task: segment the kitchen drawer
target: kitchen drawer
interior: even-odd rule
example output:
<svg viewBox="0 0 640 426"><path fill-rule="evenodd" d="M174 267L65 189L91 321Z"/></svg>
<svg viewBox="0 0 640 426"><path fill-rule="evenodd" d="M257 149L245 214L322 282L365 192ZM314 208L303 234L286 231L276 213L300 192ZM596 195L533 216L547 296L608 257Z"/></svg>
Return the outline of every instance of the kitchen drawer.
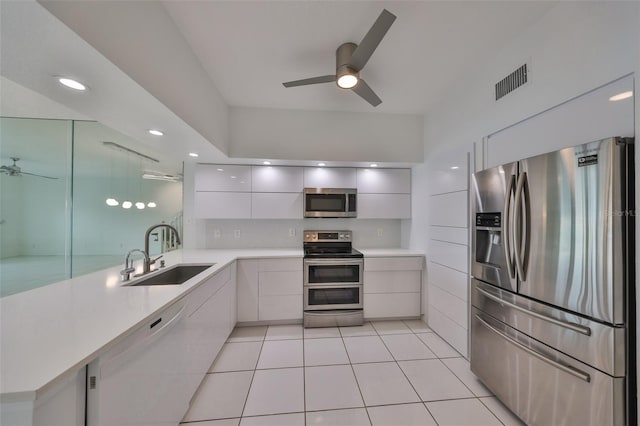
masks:
<svg viewBox="0 0 640 426"><path fill-rule="evenodd" d="M380 271L403 270L422 270L424 263L424 257L420 256L415 256L411 257L365 257L364 262L364 271Z"/></svg>
<svg viewBox="0 0 640 426"><path fill-rule="evenodd" d="M392 270L390 271L364 271L363 289L364 293L397 293L420 292L421 288L421 271L411 270Z"/></svg>
<svg viewBox="0 0 640 426"><path fill-rule="evenodd" d="M420 310L421 302L420 293L377 293L375 294L364 294L363 298L364 312L365 318L372 318L417 317L421 314Z"/></svg>
<svg viewBox="0 0 640 426"><path fill-rule="evenodd" d="M259 321L268 321L302 319L303 311L303 298L302 293L298 295L262 296L260 297L259 304Z"/></svg>
<svg viewBox="0 0 640 426"><path fill-rule="evenodd" d="M261 259L259 269L261 271L303 271L303 260L300 256L300 258L272 259Z"/></svg>
<svg viewBox="0 0 640 426"><path fill-rule="evenodd" d="M190 316L194 312L230 280L230 272L231 266L227 266L207 279L196 288L188 295L190 302L187 308L187 316Z"/></svg>
<svg viewBox="0 0 640 426"><path fill-rule="evenodd" d="M259 294L261 299L263 296L284 295L302 295L303 291L303 275L302 271L267 271L263 272L259 272Z"/></svg>
<svg viewBox="0 0 640 426"><path fill-rule="evenodd" d="M615 349L624 347L625 329L621 327L614 327L584 318L505 291L472 278L472 305L482 311L508 325L515 327L539 341L549 345L579 360L595 367L613 376L623 376L625 371L624 351Z"/></svg>
<svg viewBox="0 0 640 426"><path fill-rule="evenodd" d="M472 307L471 360L471 371L509 408L529 425L568 425L603 426L624 424L624 378L614 378L557 351L523 334Z"/></svg>

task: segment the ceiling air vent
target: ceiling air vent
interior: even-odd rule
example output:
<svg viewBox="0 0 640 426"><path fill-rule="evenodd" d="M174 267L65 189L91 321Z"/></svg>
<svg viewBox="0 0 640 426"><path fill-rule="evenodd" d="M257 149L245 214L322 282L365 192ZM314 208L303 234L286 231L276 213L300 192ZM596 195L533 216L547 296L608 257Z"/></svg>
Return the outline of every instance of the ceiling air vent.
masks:
<svg viewBox="0 0 640 426"><path fill-rule="evenodd" d="M495 85L495 97L496 101L521 86L527 82L527 64L524 64L516 70L497 83Z"/></svg>

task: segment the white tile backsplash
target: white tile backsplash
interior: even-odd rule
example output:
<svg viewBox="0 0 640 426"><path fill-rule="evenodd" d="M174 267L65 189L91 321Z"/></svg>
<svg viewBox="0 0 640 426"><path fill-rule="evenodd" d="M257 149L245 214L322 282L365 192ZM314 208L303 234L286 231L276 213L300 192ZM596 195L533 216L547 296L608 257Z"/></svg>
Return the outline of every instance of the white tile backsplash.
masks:
<svg viewBox="0 0 640 426"><path fill-rule="evenodd" d="M401 246L401 219L348 219L248 219L244 220L224 219L210 219L204 221L204 246L195 248L220 249L247 248L302 248L302 231L307 230L340 230L344 229L353 231L353 247L358 248L389 248ZM240 237L236 238L234 234L234 230L240 230ZM216 230L220 230L220 236L216 239ZM295 236L290 236L290 229L294 230Z"/></svg>

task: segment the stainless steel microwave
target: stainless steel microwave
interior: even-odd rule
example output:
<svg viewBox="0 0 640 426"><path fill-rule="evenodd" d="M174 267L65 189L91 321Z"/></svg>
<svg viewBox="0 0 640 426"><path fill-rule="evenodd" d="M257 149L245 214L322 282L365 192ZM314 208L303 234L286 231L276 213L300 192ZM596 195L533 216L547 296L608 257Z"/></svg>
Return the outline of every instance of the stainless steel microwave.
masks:
<svg viewBox="0 0 640 426"><path fill-rule="evenodd" d="M357 217L357 189L353 188L304 188L304 217L311 218L334 218Z"/></svg>

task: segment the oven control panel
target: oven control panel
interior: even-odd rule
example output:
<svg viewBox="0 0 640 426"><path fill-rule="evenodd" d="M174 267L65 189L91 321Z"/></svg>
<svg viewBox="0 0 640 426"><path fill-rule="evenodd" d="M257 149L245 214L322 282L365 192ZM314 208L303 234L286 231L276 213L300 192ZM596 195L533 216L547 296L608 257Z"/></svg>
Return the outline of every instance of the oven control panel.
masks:
<svg viewBox="0 0 640 426"><path fill-rule="evenodd" d="M304 242L352 242L352 232L347 230L339 231L325 231L327 230L317 231L306 230L303 232L304 238Z"/></svg>

